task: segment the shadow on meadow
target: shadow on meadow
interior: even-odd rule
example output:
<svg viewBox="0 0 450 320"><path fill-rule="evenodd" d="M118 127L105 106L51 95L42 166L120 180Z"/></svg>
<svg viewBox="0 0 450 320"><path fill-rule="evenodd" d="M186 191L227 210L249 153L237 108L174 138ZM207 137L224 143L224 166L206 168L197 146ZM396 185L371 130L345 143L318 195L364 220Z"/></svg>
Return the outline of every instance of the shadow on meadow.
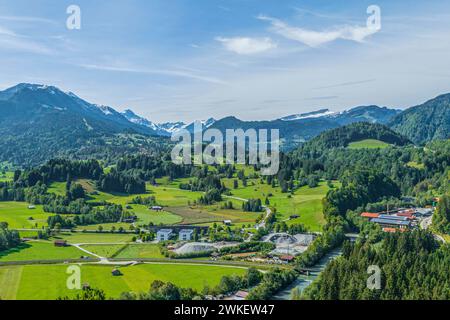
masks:
<svg viewBox="0 0 450 320"><path fill-rule="evenodd" d="M16 253L19 253L20 251L28 249L32 247L30 244L26 243L22 243L17 247L4 251L0 251L0 259L1 259L8 256L8 255Z"/></svg>

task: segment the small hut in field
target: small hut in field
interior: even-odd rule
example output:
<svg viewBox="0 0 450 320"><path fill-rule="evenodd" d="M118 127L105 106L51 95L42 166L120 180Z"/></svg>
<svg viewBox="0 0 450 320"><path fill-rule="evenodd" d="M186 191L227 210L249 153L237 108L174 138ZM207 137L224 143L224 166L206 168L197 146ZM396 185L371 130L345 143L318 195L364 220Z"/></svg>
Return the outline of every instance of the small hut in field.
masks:
<svg viewBox="0 0 450 320"><path fill-rule="evenodd" d="M112 270L112 275L115 276L121 276L122 274L122 272L118 269L116 268Z"/></svg>

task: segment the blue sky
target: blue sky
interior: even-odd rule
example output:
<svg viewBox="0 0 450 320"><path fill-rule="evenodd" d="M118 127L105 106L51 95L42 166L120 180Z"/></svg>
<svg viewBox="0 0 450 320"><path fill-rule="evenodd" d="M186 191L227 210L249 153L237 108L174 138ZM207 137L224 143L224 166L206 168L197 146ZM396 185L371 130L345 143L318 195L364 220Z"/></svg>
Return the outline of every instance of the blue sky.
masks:
<svg viewBox="0 0 450 320"><path fill-rule="evenodd" d="M193 120L234 115L243 119L272 119L326 107L337 111L360 105L373 104L402 108L418 104L439 94L450 92L450 3L434 0L425 1L305 0L113 0L105 1L63 0L0 0L0 90L21 82L50 84L75 93L91 102L111 106L119 110L130 108L153 121ZM381 29L377 32L367 32L367 7L375 4L381 8ZM81 8L81 30L66 29L67 7L73 3Z"/></svg>

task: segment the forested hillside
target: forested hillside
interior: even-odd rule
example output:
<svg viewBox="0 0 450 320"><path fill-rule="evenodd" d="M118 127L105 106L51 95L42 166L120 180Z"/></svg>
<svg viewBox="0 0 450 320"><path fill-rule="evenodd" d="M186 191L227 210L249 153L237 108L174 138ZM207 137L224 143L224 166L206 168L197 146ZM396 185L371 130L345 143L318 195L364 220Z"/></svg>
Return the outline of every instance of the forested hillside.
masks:
<svg viewBox="0 0 450 320"><path fill-rule="evenodd" d="M319 138L310 142L287 157L283 159L288 167L304 167L308 170L320 168L326 172L325 177L329 179L340 179L347 172L354 172L359 169L372 168L377 171L383 173L397 183L403 193L416 196L427 193L431 195L433 191L443 194L448 188L448 177L450 158L450 141L437 141L427 144L425 148L418 148L413 146L391 147L380 149L368 149L326 148L327 142ZM331 137L332 141L337 145L345 145L345 136L341 142ZM323 135L328 137L328 132Z"/></svg>
<svg viewBox="0 0 450 320"><path fill-rule="evenodd" d="M414 142L420 144L439 139L446 139L450 138L450 94L445 94L438 97L418 106L413 107L396 116L389 124L394 130L406 136Z"/></svg>
<svg viewBox="0 0 450 320"><path fill-rule="evenodd" d="M408 139L402 136L383 125L363 122L359 122L332 130L327 131L305 144L301 149L305 152L313 154L322 152L323 151L334 148L340 148L347 147L352 142L354 142L369 139L379 140L386 143L398 146L403 146L411 143Z"/></svg>
<svg viewBox="0 0 450 320"><path fill-rule="evenodd" d="M55 87L29 84L20 84L16 86L0 92L0 138L0 161L7 161L20 166L35 166L55 157L72 156L83 158L96 156L102 158L114 153L131 152L137 152L146 147L158 148L150 136L156 133L150 128L130 122L121 114L109 107L91 104L71 93L64 92ZM164 142L165 138L159 141Z"/></svg>
<svg viewBox="0 0 450 320"><path fill-rule="evenodd" d="M425 232L417 231L412 233L403 233L389 234L375 247L371 244L362 242L355 244L346 243L343 250L343 256L330 263L315 283L306 290L305 298L317 300L444 300L450 299L450 246L439 246L431 234ZM367 286L368 271L369 266L378 266L381 270L381 290L370 290Z"/></svg>

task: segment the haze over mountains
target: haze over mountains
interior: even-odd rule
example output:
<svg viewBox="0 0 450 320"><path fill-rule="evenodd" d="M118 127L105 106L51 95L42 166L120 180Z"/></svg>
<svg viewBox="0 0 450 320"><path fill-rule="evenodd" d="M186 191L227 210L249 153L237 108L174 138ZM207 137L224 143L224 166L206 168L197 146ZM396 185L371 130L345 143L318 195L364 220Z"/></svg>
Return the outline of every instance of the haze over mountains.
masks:
<svg viewBox="0 0 450 320"><path fill-rule="evenodd" d="M158 124L136 114L129 109L121 113L111 107L92 104L69 92L64 92L55 87L23 83L0 92L0 147L2 147L2 160L10 158L22 149L31 149L38 153L43 151L57 155L62 150L81 147L94 143L89 139L101 137L110 137L125 133L167 137L182 128L194 132L194 125L178 122ZM232 116L217 120L211 118L202 122L205 128L214 128L224 131L228 129L279 129L284 150L289 150L327 130L333 129L356 122L367 122L387 125L416 143L422 143L435 139L447 139L450 135L450 94L437 97L423 104L404 111L371 105L358 107L342 112L334 112L325 108L315 112L293 115L270 121L244 121ZM43 159L47 156L42 154Z"/></svg>

